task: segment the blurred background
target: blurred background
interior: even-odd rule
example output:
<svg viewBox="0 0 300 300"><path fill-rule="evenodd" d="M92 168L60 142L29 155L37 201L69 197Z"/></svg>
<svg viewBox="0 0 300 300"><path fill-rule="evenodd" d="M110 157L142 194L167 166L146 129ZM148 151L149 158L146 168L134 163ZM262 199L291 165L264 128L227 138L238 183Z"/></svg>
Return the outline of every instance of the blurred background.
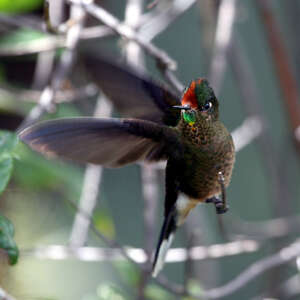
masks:
<svg viewBox="0 0 300 300"><path fill-rule="evenodd" d="M299 299L300 291L297 258L300 254L298 237L300 221L299 187L300 113L299 91L300 69L300 56L299 23L300 1L234 0L157 0L97 1L81 6L72 1L57 0L48 2L48 9L44 10L44 2L39 0L0 1L0 129L13 132L25 124L30 124L45 119L73 116L119 116L96 84L88 70L81 65L81 57L87 56L108 55L118 62L132 64L157 80L168 84L174 91L199 76L208 78L219 99L221 119L233 134L238 152L231 184L227 190L230 211L218 218L212 205L199 205L183 227L179 229L173 245L175 249L158 280L151 279L148 273L112 249L122 247L137 248L133 259L140 259L149 267L145 254L153 252L162 222L164 190L164 171L161 165L146 166L132 165L117 169L104 169L56 160L48 160L19 143L12 151L13 167L9 173L10 181L0 198L0 211L14 224L16 241L20 252L18 264L10 267L5 256L0 258L0 287L16 299L79 299L86 300L109 299L266 299ZM180 251L197 246L194 257L184 257ZM298 250L288 254L281 249Z"/></svg>

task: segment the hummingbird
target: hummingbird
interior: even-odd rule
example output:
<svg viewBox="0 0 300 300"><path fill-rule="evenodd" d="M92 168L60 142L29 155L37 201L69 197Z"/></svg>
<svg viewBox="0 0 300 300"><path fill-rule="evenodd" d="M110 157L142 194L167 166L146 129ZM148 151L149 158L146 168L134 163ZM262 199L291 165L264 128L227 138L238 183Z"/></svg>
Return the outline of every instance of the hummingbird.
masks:
<svg viewBox="0 0 300 300"><path fill-rule="evenodd" d="M226 201L225 190L230 181L235 159L235 152L232 137L219 118L219 103L211 87L206 79L200 78L191 81L181 96L177 95L168 87L155 81L147 75L139 70L118 65L102 58L89 57L84 60L87 68L92 74L104 93L110 98L123 118L105 118L87 117L65 118L41 122L24 129L19 134L19 138L34 150L50 157L60 157L75 161L102 165L106 167L119 167L139 161L149 162L166 161L164 219L153 261L152 270L152 275L156 277L163 267L167 251L171 245L176 229L183 224L192 209L200 203L214 203L218 214L225 213L228 208Z"/></svg>

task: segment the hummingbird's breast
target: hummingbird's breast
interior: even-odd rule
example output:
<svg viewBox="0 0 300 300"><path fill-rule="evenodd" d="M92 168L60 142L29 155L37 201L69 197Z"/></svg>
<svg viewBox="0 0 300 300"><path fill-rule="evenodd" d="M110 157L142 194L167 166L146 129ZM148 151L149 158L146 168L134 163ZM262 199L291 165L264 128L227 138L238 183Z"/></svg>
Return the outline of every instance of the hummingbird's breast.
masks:
<svg viewBox="0 0 300 300"><path fill-rule="evenodd" d="M208 198L220 193L221 189L218 179L218 173L223 172L226 187L229 184L235 159L235 152L232 137L223 124L219 121L211 121L201 124L196 124L192 125L182 122L179 126L183 148L183 159L180 172L180 190L190 197L199 201L204 201Z"/></svg>

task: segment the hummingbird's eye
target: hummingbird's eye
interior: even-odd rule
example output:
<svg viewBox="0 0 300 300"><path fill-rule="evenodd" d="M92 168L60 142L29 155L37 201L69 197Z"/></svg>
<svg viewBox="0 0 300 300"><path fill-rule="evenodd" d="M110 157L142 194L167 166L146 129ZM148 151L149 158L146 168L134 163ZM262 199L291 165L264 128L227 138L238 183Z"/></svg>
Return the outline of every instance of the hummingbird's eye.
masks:
<svg viewBox="0 0 300 300"><path fill-rule="evenodd" d="M208 111L212 106L212 102L209 101L208 103L207 101L203 107L203 111Z"/></svg>

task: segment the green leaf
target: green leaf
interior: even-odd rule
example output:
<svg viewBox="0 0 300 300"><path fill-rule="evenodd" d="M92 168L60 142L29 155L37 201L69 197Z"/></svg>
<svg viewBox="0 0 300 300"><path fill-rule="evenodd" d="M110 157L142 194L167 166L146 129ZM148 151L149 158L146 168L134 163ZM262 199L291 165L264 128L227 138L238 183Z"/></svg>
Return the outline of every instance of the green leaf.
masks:
<svg viewBox="0 0 300 300"><path fill-rule="evenodd" d="M5 217L0 215L0 248L5 250L8 255L10 264L12 265L16 264L18 259L19 251L15 242L13 239L14 233L14 227L12 223Z"/></svg>
<svg viewBox="0 0 300 300"><path fill-rule="evenodd" d="M18 186L20 186L24 189L39 191L45 189L55 189L60 190L61 187L67 194L67 199L73 199L80 196L82 180L82 168L60 161L45 159L42 155L30 150L24 143L19 143L14 152L20 157L20 160L16 160L14 166L14 180Z"/></svg>
<svg viewBox="0 0 300 300"><path fill-rule="evenodd" d="M17 138L15 134L5 131L0 131L0 194L2 193L7 185L11 175L13 166L12 152L17 144L18 139Z"/></svg>
<svg viewBox="0 0 300 300"><path fill-rule="evenodd" d="M0 12L11 13L15 13L26 12L31 11L37 8L41 7L43 1L41 0L1 0L0 3Z"/></svg>
<svg viewBox="0 0 300 300"><path fill-rule="evenodd" d="M203 289L200 283L194 279L189 279L187 283L187 289L190 294L199 297L203 294ZM184 297L183 300L191 300L195 299L191 296L192 297Z"/></svg>
<svg viewBox="0 0 300 300"><path fill-rule="evenodd" d="M151 284L146 287L145 294L147 299L156 300L169 300L174 299L174 298L169 292L162 288L154 284Z"/></svg>
<svg viewBox="0 0 300 300"><path fill-rule="evenodd" d="M111 283L104 283L97 287L97 296L102 300L125 300L127 299L123 294L122 290L118 287L115 285Z"/></svg>
<svg viewBox="0 0 300 300"><path fill-rule="evenodd" d="M0 156L4 153L9 152L9 153L13 151L17 144L18 140L16 134L6 131L0 131Z"/></svg>
<svg viewBox="0 0 300 300"><path fill-rule="evenodd" d="M0 194L2 193L7 185L11 175L12 174L13 164L12 152L17 144L18 139L15 134L4 131L0 131ZM0 215L0 249L2 249L8 254L10 264L12 265L16 263L18 259L19 252L15 242L13 239L14 233L14 228L12 223L5 217Z"/></svg>
<svg viewBox="0 0 300 300"><path fill-rule="evenodd" d="M13 161L11 157L2 155L4 156L0 157L0 194L2 193L7 185L11 175L13 166Z"/></svg>
<svg viewBox="0 0 300 300"><path fill-rule="evenodd" d="M125 282L131 286L137 286L138 282L139 284L139 279L140 273L136 266L130 262L126 261L118 261L114 263L114 265L118 270L121 277L124 281Z"/></svg>
<svg viewBox="0 0 300 300"><path fill-rule="evenodd" d="M107 211L103 209L104 210L97 210L94 214L93 220L94 220L95 227L104 235L108 238L112 239L115 238L115 228L113 220Z"/></svg>
<svg viewBox="0 0 300 300"><path fill-rule="evenodd" d="M0 46L4 48L6 48L19 45L23 45L29 42L36 40L41 40L44 36L45 38L45 34L41 32L25 28L21 28L23 29L18 29L18 30L8 34L2 36L0 40Z"/></svg>

